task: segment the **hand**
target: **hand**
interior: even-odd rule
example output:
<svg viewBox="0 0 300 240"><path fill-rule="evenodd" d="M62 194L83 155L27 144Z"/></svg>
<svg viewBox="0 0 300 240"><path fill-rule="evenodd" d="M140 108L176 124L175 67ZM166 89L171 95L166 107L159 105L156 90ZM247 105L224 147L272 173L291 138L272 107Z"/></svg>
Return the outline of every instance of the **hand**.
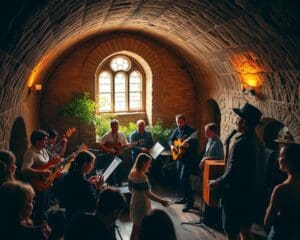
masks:
<svg viewBox="0 0 300 240"><path fill-rule="evenodd" d="M102 188L102 187L104 183L104 176L98 176L97 180L96 181L96 188L98 189Z"/></svg>
<svg viewBox="0 0 300 240"><path fill-rule="evenodd" d="M62 144L66 145L68 141L67 137L64 136L61 140Z"/></svg>
<svg viewBox="0 0 300 240"><path fill-rule="evenodd" d="M171 151L173 151L176 155L178 153L177 149L172 145L171 146Z"/></svg>
<svg viewBox="0 0 300 240"><path fill-rule="evenodd" d="M48 222L43 222L41 226L41 230L43 234L47 239L49 238L52 231L52 230L48 224L46 223Z"/></svg>
<svg viewBox="0 0 300 240"><path fill-rule="evenodd" d="M112 148L110 148L109 151L110 153L114 154L118 151L116 149Z"/></svg>
<svg viewBox="0 0 300 240"><path fill-rule="evenodd" d="M217 181L215 180L210 180L208 184L208 187L212 189L216 188L218 185Z"/></svg>
<svg viewBox="0 0 300 240"><path fill-rule="evenodd" d="M180 147L186 148L185 149L189 147L189 144L187 142L183 142Z"/></svg>
<svg viewBox="0 0 300 240"><path fill-rule="evenodd" d="M49 170L42 170L41 172L40 170L40 175L45 176L43 177L47 177L50 176L52 172Z"/></svg>
<svg viewBox="0 0 300 240"><path fill-rule="evenodd" d="M162 200L161 203L163 206L167 207L171 205L171 203L170 202L166 200Z"/></svg>
<svg viewBox="0 0 300 240"><path fill-rule="evenodd" d="M202 169L204 167L205 159L202 159L199 164L199 168Z"/></svg>
<svg viewBox="0 0 300 240"><path fill-rule="evenodd" d="M143 153L149 153L149 150L146 148L142 148L139 150Z"/></svg>

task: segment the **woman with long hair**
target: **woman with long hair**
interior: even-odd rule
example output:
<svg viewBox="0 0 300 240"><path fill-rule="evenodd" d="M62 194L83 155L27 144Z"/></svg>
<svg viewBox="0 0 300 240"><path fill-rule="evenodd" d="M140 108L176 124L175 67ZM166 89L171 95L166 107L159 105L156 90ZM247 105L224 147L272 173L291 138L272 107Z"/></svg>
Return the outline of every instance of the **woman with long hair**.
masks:
<svg viewBox="0 0 300 240"><path fill-rule="evenodd" d="M91 212L95 211L96 207L96 190L101 188L104 182L103 177L92 176L88 179L87 176L94 168L95 160L95 155L89 151L81 151L76 157L71 166L68 174L64 178L64 196L63 203L66 210L66 215L68 222L73 215L73 214L79 211L86 212Z"/></svg>
<svg viewBox="0 0 300 240"><path fill-rule="evenodd" d="M139 228L142 220L144 216L150 212L151 208L151 200L161 203L164 206L169 206L170 202L159 197L153 193L152 193L150 184L148 178L146 174L151 166L151 156L145 153L140 153L137 157L133 166L129 174L128 179L129 189L132 194L130 204L130 217L133 222L133 226L131 236L131 240L136 240L139 232Z"/></svg>
<svg viewBox="0 0 300 240"><path fill-rule="evenodd" d="M300 199L300 145L295 143L290 143L280 148L279 159L279 166L280 170L287 173L288 175L287 179L282 183L275 187L272 193L271 198L265 217L264 221L267 229L271 229L268 236L267 240L280 240L278 239L295 240L300 239L299 227L300 225L300 205L299 207Z"/></svg>

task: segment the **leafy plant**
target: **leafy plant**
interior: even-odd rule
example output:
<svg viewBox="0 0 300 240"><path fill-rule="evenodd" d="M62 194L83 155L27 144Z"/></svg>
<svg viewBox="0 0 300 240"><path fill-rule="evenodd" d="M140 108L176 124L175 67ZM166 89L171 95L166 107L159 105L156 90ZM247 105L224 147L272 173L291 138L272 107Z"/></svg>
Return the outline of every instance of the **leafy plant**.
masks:
<svg viewBox="0 0 300 240"><path fill-rule="evenodd" d="M115 115L111 114L104 114L100 117L98 116L96 120L95 129L96 127L96 134L97 138L99 138L103 136L104 134L110 130L110 124L111 120L115 118Z"/></svg>
<svg viewBox="0 0 300 240"><path fill-rule="evenodd" d="M164 128L163 125L163 120L159 119L158 119L155 124L151 126L147 126L147 130L150 131L151 131L153 138L154 142L157 141L158 141L163 145L168 148L168 140L170 135L172 131L170 128Z"/></svg>
<svg viewBox="0 0 300 240"><path fill-rule="evenodd" d="M136 123L132 122L129 122L127 126L121 126L119 127L120 131L122 131L125 135L127 138L128 140L132 132L134 132L137 128Z"/></svg>
<svg viewBox="0 0 300 240"><path fill-rule="evenodd" d="M96 113L96 108L97 104L92 100L90 99L89 94L88 92L82 92L80 93L76 93L73 97L71 101L69 102L59 111L59 115L62 117L66 117L67 116L76 118L77 120L78 127L79 141L81 144L81 131L80 127L82 122L95 125L97 120Z"/></svg>

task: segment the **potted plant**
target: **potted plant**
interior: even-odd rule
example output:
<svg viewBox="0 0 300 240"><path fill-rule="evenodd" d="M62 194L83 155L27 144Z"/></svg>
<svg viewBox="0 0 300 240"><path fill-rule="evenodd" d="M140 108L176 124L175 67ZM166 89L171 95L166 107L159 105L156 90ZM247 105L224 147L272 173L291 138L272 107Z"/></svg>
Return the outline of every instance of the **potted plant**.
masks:
<svg viewBox="0 0 300 240"><path fill-rule="evenodd" d="M71 101L66 104L59 112L60 117L67 117L65 116L74 117L77 121L79 140L80 144L81 142L81 124L84 123L91 124L95 125L97 120L96 113L96 106L97 106L96 102L90 99L89 94L88 92L82 92L78 93L75 93Z"/></svg>

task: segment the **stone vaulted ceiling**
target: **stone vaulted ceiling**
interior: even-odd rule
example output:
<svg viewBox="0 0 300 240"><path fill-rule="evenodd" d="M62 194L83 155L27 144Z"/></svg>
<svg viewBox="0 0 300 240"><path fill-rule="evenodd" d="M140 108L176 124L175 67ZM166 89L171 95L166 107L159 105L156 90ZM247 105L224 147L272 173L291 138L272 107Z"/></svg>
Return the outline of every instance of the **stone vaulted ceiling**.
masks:
<svg viewBox="0 0 300 240"><path fill-rule="evenodd" d="M216 88L229 90L241 87L237 83L239 64L248 61L257 66L265 80L264 91L270 100L282 102L291 102L299 107L300 103L299 74L300 61L299 56L299 45L300 21L297 1L281 0L168 0L21 0L7 0L1 3L0 28L1 32L0 41L0 104L0 112L4 112L15 107L21 100L33 74L43 76L64 52L79 43L104 33L124 31L143 34L166 43L175 48L186 60L197 68L199 63L203 64L213 73L217 83ZM288 94L283 94L283 89Z"/></svg>

